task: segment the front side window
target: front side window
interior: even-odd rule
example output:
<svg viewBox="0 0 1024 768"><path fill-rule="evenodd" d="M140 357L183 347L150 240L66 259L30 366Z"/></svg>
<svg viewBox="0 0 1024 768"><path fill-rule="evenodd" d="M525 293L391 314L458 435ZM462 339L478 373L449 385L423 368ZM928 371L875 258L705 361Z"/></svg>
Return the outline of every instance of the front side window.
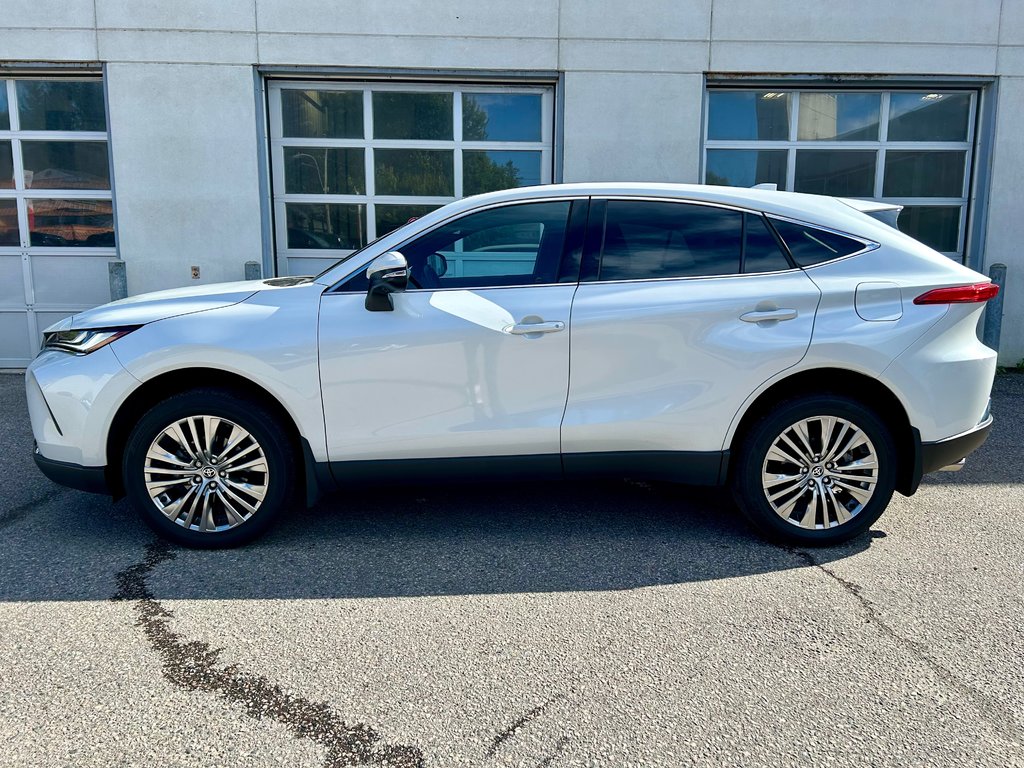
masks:
<svg viewBox="0 0 1024 768"><path fill-rule="evenodd" d="M400 247L409 265L410 289L479 288L558 283L571 203L567 200L504 206L473 213L441 226ZM342 291L364 291L369 287L364 272L360 271L343 285Z"/></svg>
<svg viewBox="0 0 1024 768"><path fill-rule="evenodd" d="M553 153L553 90L547 86L473 86L367 83L305 83L273 82L269 89L273 197L278 266L281 273L313 273L415 218L462 197L497 190L552 182Z"/></svg>
<svg viewBox="0 0 1024 768"><path fill-rule="evenodd" d="M704 183L746 187L773 182L781 190L878 200L904 205L897 224L901 230L955 259L962 260L967 218L977 92L941 90L797 90L709 89L705 133Z"/></svg>

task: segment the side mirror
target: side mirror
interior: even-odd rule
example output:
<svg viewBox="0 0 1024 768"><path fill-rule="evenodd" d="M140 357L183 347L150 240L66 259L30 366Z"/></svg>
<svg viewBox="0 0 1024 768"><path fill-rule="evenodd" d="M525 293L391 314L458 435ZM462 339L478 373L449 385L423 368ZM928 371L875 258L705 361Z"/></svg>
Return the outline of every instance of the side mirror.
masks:
<svg viewBox="0 0 1024 768"><path fill-rule="evenodd" d="M369 283L369 287L365 302L365 308L370 311L393 311L394 307L392 293L405 291L408 284L408 264L404 256L399 251L391 251L376 258L368 267L366 273Z"/></svg>

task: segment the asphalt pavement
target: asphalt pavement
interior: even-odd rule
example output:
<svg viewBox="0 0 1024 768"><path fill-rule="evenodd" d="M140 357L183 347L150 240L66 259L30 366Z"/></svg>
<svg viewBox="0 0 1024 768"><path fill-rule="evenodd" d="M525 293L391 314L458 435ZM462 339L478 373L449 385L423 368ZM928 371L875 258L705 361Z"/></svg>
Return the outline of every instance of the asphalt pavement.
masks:
<svg viewBox="0 0 1024 768"><path fill-rule="evenodd" d="M898 497L867 536L826 551L788 549L766 544L748 531L722 492L631 483L392 488L345 492L288 515L270 535L247 548L220 552L186 551L157 542L125 503L57 487L35 470L21 376L0 374L0 766L544 766L1024 765L1024 375L1000 375L994 394L994 434L960 473L930 476L912 499Z"/></svg>

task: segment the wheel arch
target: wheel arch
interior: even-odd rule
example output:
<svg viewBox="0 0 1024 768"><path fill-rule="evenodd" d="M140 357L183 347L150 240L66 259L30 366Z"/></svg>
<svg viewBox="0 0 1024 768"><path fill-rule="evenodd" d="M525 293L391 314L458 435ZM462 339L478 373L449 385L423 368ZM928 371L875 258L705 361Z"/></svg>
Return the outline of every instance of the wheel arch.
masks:
<svg viewBox="0 0 1024 768"><path fill-rule="evenodd" d="M122 472L123 453L132 428L147 411L162 400L175 394L199 387L225 389L259 401L280 420L296 453L296 462L305 476L297 479L296 487L304 488L308 502L312 503L319 494L313 458L308 442L299 430L296 420L278 398L259 384L239 374L219 369L202 367L191 367L171 371L158 375L142 383L121 403L111 422L106 441L107 465L107 481L112 494L116 498L124 495Z"/></svg>
<svg viewBox="0 0 1024 768"><path fill-rule="evenodd" d="M916 492L921 478L921 444L920 435L910 422L907 411L900 399L890 388L875 378L849 369L826 367L799 371L773 383L751 401L737 423L729 443L729 459L725 480L731 480L735 457L747 434L760 417L767 413L779 402L805 394L831 394L849 397L876 411L891 429L896 446L897 464L896 490L908 496Z"/></svg>

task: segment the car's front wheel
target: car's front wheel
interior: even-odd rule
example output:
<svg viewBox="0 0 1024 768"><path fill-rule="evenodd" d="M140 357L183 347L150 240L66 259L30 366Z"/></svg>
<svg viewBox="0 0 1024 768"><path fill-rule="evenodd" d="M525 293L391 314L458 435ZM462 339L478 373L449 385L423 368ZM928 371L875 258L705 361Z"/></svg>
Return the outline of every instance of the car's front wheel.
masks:
<svg viewBox="0 0 1024 768"><path fill-rule="evenodd" d="M132 430L124 452L122 470L126 493L147 524L161 536L187 546L205 548L238 546L262 534L291 496L295 471L294 452L277 417L260 403L246 400L237 394L223 390L197 389L170 397L151 408Z"/></svg>
<svg viewBox="0 0 1024 768"><path fill-rule="evenodd" d="M739 507L754 527L770 538L790 544L823 545L839 543L860 534L879 518L893 495L896 477L896 450L890 430L874 412L856 400L838 395L819 395L783 401L755 423L742 440L733 475L733 492Z"/></svg>

